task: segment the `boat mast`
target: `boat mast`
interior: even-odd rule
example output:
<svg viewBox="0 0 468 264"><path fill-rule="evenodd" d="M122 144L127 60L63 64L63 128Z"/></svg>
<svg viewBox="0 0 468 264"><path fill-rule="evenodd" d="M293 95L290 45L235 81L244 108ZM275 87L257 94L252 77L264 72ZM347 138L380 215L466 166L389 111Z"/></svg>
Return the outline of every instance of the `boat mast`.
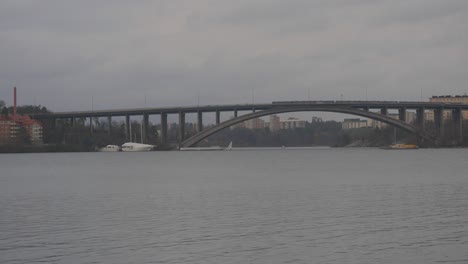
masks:
<svg viewBox="0 0 468 264"><path fill-rule="evenodd" d="M129 134L130 142L132 142L132 124L130 120L129 122Z"/></svg>
<svg viewBox="0 0 468 264"><path fill-rule="evenodd" d="M144 144L143 139L143 124L144 120L142 120L142 123L140 125L140 129L141 143Z"/></svg>

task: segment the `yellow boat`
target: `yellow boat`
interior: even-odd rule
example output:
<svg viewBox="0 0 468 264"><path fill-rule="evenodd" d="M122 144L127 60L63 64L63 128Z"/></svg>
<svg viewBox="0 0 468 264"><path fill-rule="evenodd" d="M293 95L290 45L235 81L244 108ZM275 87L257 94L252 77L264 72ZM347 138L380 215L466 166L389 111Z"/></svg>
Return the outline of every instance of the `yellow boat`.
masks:
<svg viewBox="0 0 468 264"><path fill-rule="evenodd" d="M418 149L419 147L417 145L413 144L393 144L388 147L384 148L385 149Z"/></svg>

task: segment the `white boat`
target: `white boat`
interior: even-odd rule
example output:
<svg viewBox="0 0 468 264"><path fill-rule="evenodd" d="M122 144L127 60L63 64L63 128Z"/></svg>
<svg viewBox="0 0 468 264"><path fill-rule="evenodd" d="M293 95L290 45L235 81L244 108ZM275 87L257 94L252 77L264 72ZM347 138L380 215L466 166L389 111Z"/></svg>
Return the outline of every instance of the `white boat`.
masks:
<svg viewBox="0 0 468 264"><path fill-rule="evenodd" d="M179 148L179 150L184 151L214 151L227 150L231 150L232 148L232 142L227 146L229 147L223 148L219 146L203 147L190 147L184 148L186 147Z"/></svg>
<svg viewBox="0 0 468 264"><path fill-rule="evenodd" d="M127 142L122 145L122 151L125 152L134 152L145 151L149 151L153 150L155 146L153 145L143 144L139 143Z"/></svg>
<svg viewBox="0 0 468 264"><path fill-rule="evenodd" d="M115 145L108 145L99 149L100 152L117 152L121 150L119 146Z"/></svg>

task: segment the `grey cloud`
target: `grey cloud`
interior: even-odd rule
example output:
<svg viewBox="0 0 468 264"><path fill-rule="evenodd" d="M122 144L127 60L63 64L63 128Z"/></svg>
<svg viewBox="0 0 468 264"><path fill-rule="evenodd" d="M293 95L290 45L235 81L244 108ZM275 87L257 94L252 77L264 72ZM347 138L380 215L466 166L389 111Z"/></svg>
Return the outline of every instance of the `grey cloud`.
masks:
<svg viewBox="0 0 468 264"><path fill-rule="evenodd" d="M385 5L385 12L383 12L377 17L371 21L374 25L383 26L389 24L409 24L429 22L445 18L459 15L464 17L468 11L468 2L463 0L450 0L446 1L428 0L421 0L405 1L399 0L397 1L387 2Z"/></svg>
<svg viewBox="0 0 468 264"><path fill-rule="evenodd" d="M342 93L345 98L362 99L366 88L370 99L417 100L422 87L426 95L468 93L468 10L466 1L406 0L391 1L307 0L274 1L258 0L224 1L217 0L183 1L109 1L7 0L0 3L0 98L8 98L11 86L18 85L22 101L32 103L32 98L56 110L90 109L90 98L94 97L96 108L125 107L141 106L145 95L149 105L158 106L196 104L198 95L202 104L250 102L253 89L256 102L305 99L310 88L312 99L337 99Z"/></svg>

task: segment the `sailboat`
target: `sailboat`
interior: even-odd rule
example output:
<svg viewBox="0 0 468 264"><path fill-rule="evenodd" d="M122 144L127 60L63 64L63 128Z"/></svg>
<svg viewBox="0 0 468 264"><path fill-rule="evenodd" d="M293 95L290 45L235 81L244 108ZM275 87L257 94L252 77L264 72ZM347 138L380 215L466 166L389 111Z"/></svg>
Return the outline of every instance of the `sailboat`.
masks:
<svg viewBox="0 0 468 264"><path fill-rule="evenodd" d="M232 150L232 144L233 146L232 140L229 145L223 150L228 151Z"/></svg>
<svg viewBox="0 0 468 264"><path fill-rule="evenodd" d="M141 139L142 143L138 143L132 142L132 140L131 138L131 142L127 142L122 145L121 150L124 152L133 152L150 151L154 150L155 146L154 145L144 144L143 143L143 130L141 125ZM130 136L131 134L131 124L130 126ZM137 141L136 138L136 133L135 135L135 140L133 141Z"/></svg>
<svg viewBox="0 0 468 264"><path fill-rule="evenodd" d="M406 144L396 143L396 128L394 128L393 143L387 147L383 147L382 149L416 149L420 148L417 145L413 144Z"/></svg>
<svg viewBox="0 0 468 264"><path fill-rule="evenodd" d="M138 143L130 142L128 142L123 144L121 149L122 149L123 152L133 152L146 151L150 151L154 149L154 147L153 145Z"/></svg>

